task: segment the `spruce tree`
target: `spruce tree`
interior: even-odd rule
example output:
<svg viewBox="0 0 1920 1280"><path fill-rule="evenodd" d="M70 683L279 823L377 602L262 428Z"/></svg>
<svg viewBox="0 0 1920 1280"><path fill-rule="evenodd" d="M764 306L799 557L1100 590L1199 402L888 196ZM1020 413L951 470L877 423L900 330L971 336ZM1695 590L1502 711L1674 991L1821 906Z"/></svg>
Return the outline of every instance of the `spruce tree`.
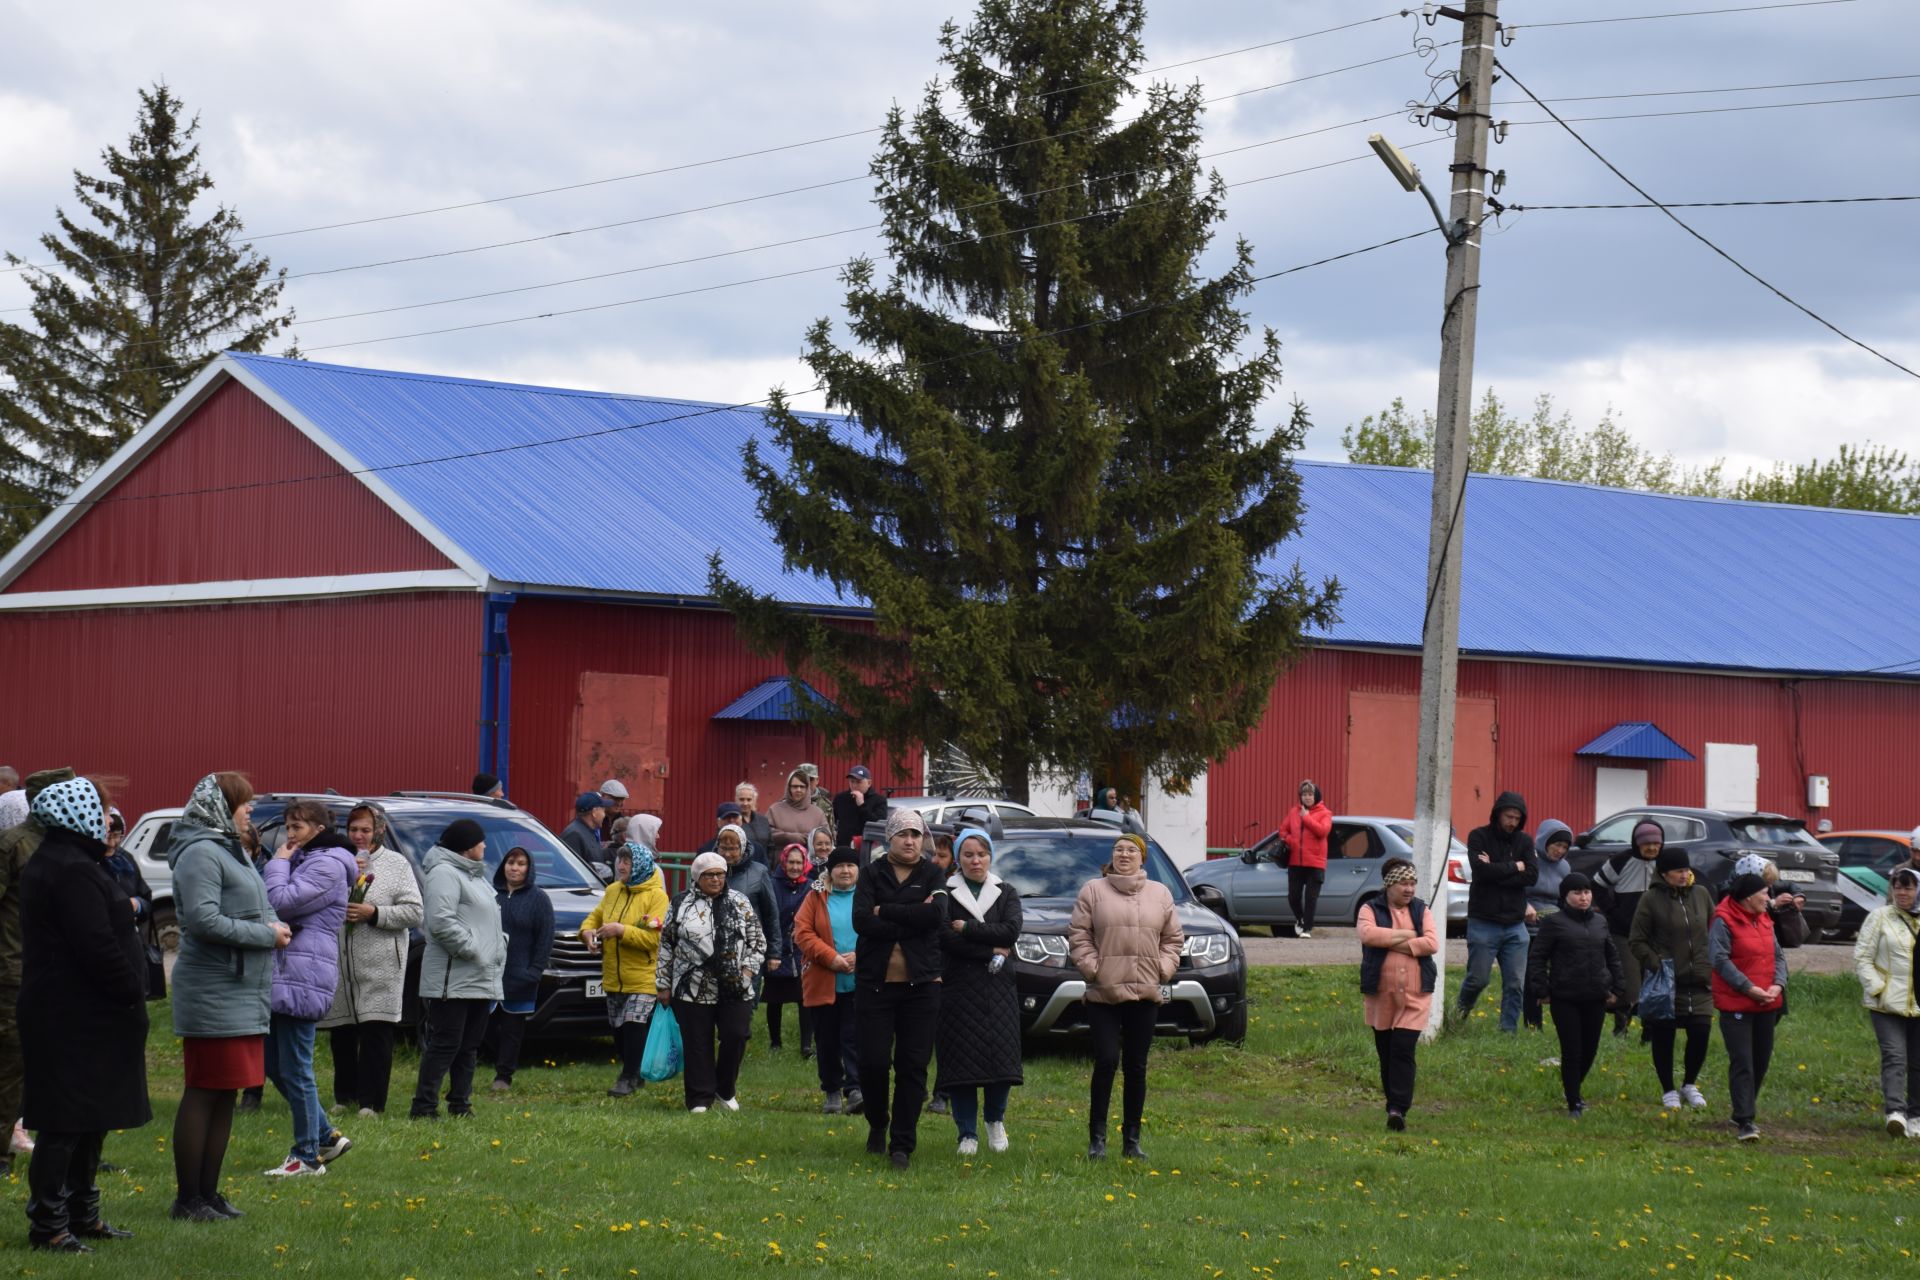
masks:
<svg viewBox="0 0 1920 1280"><path fill-rule="evenodd" d="M200 163L197 117L185 120L181 102L165 84L141 90L138 121L124 151L111 146L102 153L105 176L73 172L82 217L56 209L57 230L39 238L48 262L23 272L33 296L30 326L0 322L0 369L10 381L0 388L0 550L11 544L161 408L221 350L259 351L291 324L294 314L278 305L286 276L241 240L242 221L223 205L196 222L194 206L215 184ZM7 253L7 264L25 268L23 257Z"/></svg>
<svg viewBox="0 0 1920 1280"><path fill-rule="evenodd" d="M1128 78L1142 67L1142 0L983 0L971 26L941 31L944 74L911 113L893 109L873 166L891 275L862 260L845 272L848 347L823 319L809 331L805 357L833 406L858 420L853 433L775 400L768 415L780 458L747 446L747 474L789 564L871 604L872 630L837 625L782 606L731 578L716 557L710 585L752 644L833 685L842 714L819 719L839 742L953 743L1024 799L1035 768L1104 768L1122 762L1159 777L1189 776L1239 743L1263 714L1276 675L1301 653L1303 630L1330 622L1338 587L1268 563L1300 523L1299 481L1289 462L1308 425L1302 407L1263 432L1257 412L1280 378L1279 344L1270 329L1254 338L1235 302L1251 291L1252 249L1241 240L1210 278L1200 261L1224 212L1222 180L1200 169L1201 89L1153 85L1136 98Z"/></svg>

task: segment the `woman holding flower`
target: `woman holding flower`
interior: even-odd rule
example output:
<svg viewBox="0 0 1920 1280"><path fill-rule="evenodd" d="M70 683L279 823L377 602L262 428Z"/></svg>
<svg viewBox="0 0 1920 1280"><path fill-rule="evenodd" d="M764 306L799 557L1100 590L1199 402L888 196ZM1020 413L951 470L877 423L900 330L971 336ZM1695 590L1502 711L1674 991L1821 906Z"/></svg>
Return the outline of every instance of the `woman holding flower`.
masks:
<svg viewBox="0 0 1920 1280"><path fill-rule="evenodd" d="M395 1029L400 1019L410 931L422 922L424 901L406 856L389 847L385 813L375 804L360 804L349 813L346 832L358 869L346 906L346 923L340 938L339 981L330 1009L319 1025L328 1031L334 1066L333 1093L338 1110L359 1107L362 1117L382 1114L388 1101Z"/></svg>

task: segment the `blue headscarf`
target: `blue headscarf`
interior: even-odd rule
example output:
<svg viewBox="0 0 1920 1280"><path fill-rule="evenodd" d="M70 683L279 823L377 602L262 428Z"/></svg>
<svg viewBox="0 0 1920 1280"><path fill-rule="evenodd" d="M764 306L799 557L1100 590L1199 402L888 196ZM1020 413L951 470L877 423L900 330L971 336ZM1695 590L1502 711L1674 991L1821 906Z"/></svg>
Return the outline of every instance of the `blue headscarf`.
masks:
<svg viewBox="0 0 1920 1280"><path fill-rule="evenodd" d="M105 837L105 820L100 795L91 782L82 777L48 786L41 791L33 802L32 811L46 826L65 828L104 843Z"/></svg>
<svg viewBox="0 0 1920 1280"><path fill-rule="evenodd" d="M656 863L654 852L644 844L629 840L623 847L623 851L631 857L631 867L625 882L628 887L638 887L653 875Z"/></svg>

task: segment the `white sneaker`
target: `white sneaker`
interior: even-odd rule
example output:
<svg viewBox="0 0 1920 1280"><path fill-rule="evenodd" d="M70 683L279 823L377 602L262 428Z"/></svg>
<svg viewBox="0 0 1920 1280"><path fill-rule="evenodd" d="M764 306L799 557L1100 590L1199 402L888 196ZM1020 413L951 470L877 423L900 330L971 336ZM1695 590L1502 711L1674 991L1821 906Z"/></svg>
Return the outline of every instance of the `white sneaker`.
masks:
<svg viewBox="0 0 1920 1280"><path fill-rule="evenodd" d="M1683 1084L1679 1091L1681 1097L1688 1106L1696 1108L1703 1108L1707 1106L1707 1100L1696 1084Z"/></svg>
<svg viewBox="0 0 1920 1280"><path fill-rule="evenodd" d="M1296 927L1296 939L1312 940L1312 934L1311 929Z"/></svg>
<svg viewBox="0 0 1920 1280"><path fill-rule="evenodd" d="M285 1164L265 1171L263 1176L276 1177L323 1176L328 1172L326 1166L321 1164L309 1164L296 1158L290 1157Z"/></svg>
<svg viewBox="0 0 1920 1280"><path fill-rule="evenodd" d="M1677 1110L1684 1106L1679 1091L1667 1091L1662 1098L1662 1107L1671 1110Z"/></svg>
<svg viewBox="0 0 1920 1280"><path fill-rule="evenodd" d="M352 1140L344 1134L336 1132L319 1145L317 1152L321 1165L328 1164L348 1152L353 1146Z"/></svg>
<svg viewBox="0 0 1920 1280"><path fill-rule="evenodd" d="M995 1152L1005 1152L1008 1148L1009 1142L1006 1128L1003 1122L990 1122L986 1122L986 1136L989 1149Z"/></svg>
<svg viewBox="0 0 1920 1280"><path fill-rule="evenodd" d="M1905 1133L1908 1138L1920 1138L1920 1117L1911 1117L1906 1120L1905 1127Z"/></svg>
<svg viewBox="0 0 1920 1280"><path fill-rule="evenodd" d="M1912 1123L1902 1112L1894 1111L1887 1114L1885 1118L1885 1127L1888 1134L1894 1137L1904 1137L1910 1135Z"/></svg>
<svg viewBox="0 0 1920 1280"><path fill-rule="evenodd" d="M974 1137L969 1136L958 1139L957 1152L960 1156L969 1157L976 1155L978 1151L978 1140Z"/></svg>
<svg viewBox="0 0 1920 1280"><path fill-rule="evenodd" d="M736 1096L720 1099L718 1105L731 1112L738 1112L741 1108Z"/></svg>
<svg viewBox="0 0 1920 1280"><path fill-rule="evenodd" d="M707 1112L708 1108L705 1106L697 1106L689 1109L690 1114L702 1114Z"/></svg>
<svg viewBox="0 0 1920 1280"><path fill-rule="evenodd" d="M360 1118L378 1118L379 1114L369 1107L361 1107L357 1113Z"/></svg>
<svg viewBox="0 0 1920 1280"><path fill-rule="evenodd" d="M13 1153L22 1154L31 1154L35 1148L34 1141L25 1129L22 1122L17 1121L13 1129L11 1139L11 1149Z"/></svg>

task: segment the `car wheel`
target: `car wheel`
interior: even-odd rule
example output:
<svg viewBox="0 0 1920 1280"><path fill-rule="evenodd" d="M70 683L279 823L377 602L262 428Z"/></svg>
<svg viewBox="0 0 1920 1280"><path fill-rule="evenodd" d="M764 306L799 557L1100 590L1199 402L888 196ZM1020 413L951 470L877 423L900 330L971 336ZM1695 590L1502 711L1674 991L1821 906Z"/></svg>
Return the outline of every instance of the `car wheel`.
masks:
<svg viewBox="0 0 1920 1280"><path fill-rule="evenodd" d="M1243 1045L1247 1034L1249 1019L1247 1001L1243 999L1236 1007L1221 1017L1213 1030L1204 1034L1189 1036L1190 1043L1197 1046L1219 1040L1237 1046Z"/></svg>

